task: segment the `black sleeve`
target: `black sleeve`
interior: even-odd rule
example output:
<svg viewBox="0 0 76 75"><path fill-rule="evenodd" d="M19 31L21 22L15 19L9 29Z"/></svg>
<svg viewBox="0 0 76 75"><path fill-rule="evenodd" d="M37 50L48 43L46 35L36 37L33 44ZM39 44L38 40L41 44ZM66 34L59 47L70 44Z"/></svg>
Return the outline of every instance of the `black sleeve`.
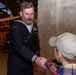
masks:
<svg viewBox="0 0 76 75"><path fill-rule="evenodd" d="M35 46L36 52L35 54L39 56L40 56L40 50L39 39L37 35L35 42Z"/></svg>
<svg viewBox="0 0 76 75"><path fill-rule="evenodd" d="M40 55L40 48L39 39L38 32L38 28L36 24L34 24L33 33L33 34L36 38L35 42L34 43L36 52L34 53L37 54L39 57Z"/></svg>
<svg viewBox="0 0 76 75"><path fill-rule="evenodd" d="M34 54L31 50L24 45L22 43L22 37L20 31L21 30L17 27L15 26L11 28L10 31L10 42L12 45L14 51L17 55L25 60L26 60L30 61L32 58Z"/></svg>

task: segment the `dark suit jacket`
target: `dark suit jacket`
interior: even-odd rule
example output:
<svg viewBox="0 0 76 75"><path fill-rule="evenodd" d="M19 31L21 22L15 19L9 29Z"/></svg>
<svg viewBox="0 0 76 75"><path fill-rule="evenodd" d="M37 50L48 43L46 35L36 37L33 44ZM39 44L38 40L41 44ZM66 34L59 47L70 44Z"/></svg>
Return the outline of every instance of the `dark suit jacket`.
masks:
<svg viewBox="0 0 76 75"><path fill-rule="evenodd" d="M22 23L18 22L14 22L10 29L10 46L9 50L8 65L8 75L32 75L33 70L32 65L31 59L36 52L38 56L39 55L40 55L39 49L40 50L38 35L38 30L37 25L34 24L33 26L32 33L29 32L26 26L27 25L25 25Z"/></svg>

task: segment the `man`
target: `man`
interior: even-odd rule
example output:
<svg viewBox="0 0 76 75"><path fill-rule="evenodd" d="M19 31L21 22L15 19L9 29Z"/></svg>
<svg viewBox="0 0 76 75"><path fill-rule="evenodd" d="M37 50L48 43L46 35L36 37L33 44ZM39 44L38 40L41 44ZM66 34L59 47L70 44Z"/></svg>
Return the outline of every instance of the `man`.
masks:
<svg viewBox="0 0 76 75"><path fill-rule="evenodd" d="M56 59L61 63L62 63L62 65L58 70L55 65L47 61L45 64L47 68L51 71L56 75L76 75L76 35L73 34L68 32L66 32L57 37L51 37L49 41L49 44L54 47L55 47L55 53L54 51Z"/></svg>
<svg viewBox="0 0 76 75"><path fill-rule="evenodd" d="M38 31L37 24L36 26L33 22L34 16L34 5L32 3L28 2L24 2L21 4L20 15L20 19L19 19L15 21L14 22L11 27L10 30L10 46L9 51L8 64L8 68L7 75L33 75L33 69L32 62L36 64L41 67L44 67L45 68L44 64L46 60L44 57L40 57L40 49L38 35Z"/></svg>

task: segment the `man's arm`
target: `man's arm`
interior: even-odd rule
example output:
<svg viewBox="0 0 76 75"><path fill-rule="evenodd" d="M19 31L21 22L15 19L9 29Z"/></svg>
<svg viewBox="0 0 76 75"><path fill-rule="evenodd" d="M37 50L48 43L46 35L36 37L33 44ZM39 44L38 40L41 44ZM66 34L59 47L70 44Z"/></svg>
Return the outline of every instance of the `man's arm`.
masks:
<svg viewBox="0 0 76 75"><path fill-rule="evenodd" d="M37 64L39 66L44 68L44 63L46 62L46 58L42 57L39 57L35 54L28 48L24 45L22 43L22 37L20 31L21 30L17 27L16 26L15 24L14 27L13 26L10 30L10 41L12 42L10 42L12 46L15 53L24 60L30 61Z"/></svg>

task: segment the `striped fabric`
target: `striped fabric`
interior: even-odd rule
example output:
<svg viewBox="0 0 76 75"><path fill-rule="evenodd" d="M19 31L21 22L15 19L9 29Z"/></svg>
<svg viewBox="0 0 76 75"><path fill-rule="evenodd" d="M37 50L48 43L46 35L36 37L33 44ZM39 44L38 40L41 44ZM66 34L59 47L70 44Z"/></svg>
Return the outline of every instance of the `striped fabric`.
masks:
<svg viewBox="0 0 76 75"><path fill-rule="evenodd" d="M56 71L58 73L53 75L76 75L76 64L69 64L62 66L58 69L56 67L56 66L49 62L46 62L45 65L50 71L52 71L51 68L51 66L54 71L57 70ZM54 73L56 72L52 72Z"/></svg>

